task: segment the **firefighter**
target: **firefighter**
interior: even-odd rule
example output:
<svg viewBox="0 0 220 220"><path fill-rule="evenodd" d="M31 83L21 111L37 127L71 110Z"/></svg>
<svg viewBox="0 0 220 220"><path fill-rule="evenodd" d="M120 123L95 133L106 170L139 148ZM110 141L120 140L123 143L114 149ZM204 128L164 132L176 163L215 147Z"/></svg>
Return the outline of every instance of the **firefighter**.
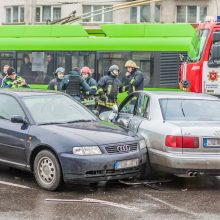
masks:
<svg viewBox="0 0 220 220"><path fill-rule="evenodd" d="M142 72L139 68L134 61L130 60L128 60L125 64L126 69L127 67L127 71L125 75L125 86L123 87L123 91L128 91L128 95L129 94L135 91L139 90L143 90L144 86L144 77Z"/></svg>
<svg viewBox="0 0 220 220"><path fill-rule="evenodd" d="M59 67L58 69L57 67L55 74L54 72L55 78L50 81L48 85L48 89L50 90L54 90L59 91L60 89L60 85L62 81L63 77L64 79L65 69L63 67Z"/></svg>
<svg viewBox="0 0 220 220"><path fill-rule="evenodd" d="M97 83L95 79L93 78L92 77L92 72L90 68L86 66L81 69L81 76L85 79L87 83L90 87L91 90L89 92L85 92L82 88L82 94L81 103L83 104L91 110L94 110L95 108L96 101L95 100L95 95L97 91Z"/></svg>
<svg viewBox="0 0 220 220"><path fill-rule="evenodd" d="M7 75L4 79L2 83L2 88L30 88L28 84L26 83L25 79L24 79L16 74L15 69L11 67L9 67L7 71Z"/></svg>
<svg viewBox="0 0 220 220"><path fill-rule="evenodd" d="M119 90L121 86L121 81L117 78L119 74L119 68L117 65L112 65L109 69L108 71L108 75L104 76L99 80L98 84L98 88L97 92L99 95L98 105L98 109L99 113L103 113L102 112L111 110L114 104L117 104L117 96L119 92Z"/></svg>
<svg viewBox="0 0 220 220"><path fill-rule="evenodd" d="M89 92L91 91L90 86L86 83L85 79L81 76L79 72L75 70L72 70L65 76L61 82L60 86L60 90L63 90L68 94L79 101L80 101L81 95L81 89L85 92Z"/></svg>

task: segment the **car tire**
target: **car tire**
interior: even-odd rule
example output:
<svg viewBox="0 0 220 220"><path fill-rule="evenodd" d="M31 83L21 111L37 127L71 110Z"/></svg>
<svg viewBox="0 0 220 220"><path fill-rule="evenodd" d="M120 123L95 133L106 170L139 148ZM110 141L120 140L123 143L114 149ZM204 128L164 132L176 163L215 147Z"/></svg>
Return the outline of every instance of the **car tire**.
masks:
<svg viewBox="0 0 220 220"><path fill-rule="evenodd" d="M153 170L150 163L148 154L146 155L147 159L146 157L146 163L141 166L141 170L140 179L156 179L158 177L157 173Z"/></svg>
<svg viewBox="0 0 220 220"><path fill-rule="evenodd" d="M62 175L60 165L57 159L54 154L50 151L46 150L41 150L36 156L34 162L34 175L36 180L38 184L41 188L49 191L53 191L57 189L60 185L62 181Z"/></svg>

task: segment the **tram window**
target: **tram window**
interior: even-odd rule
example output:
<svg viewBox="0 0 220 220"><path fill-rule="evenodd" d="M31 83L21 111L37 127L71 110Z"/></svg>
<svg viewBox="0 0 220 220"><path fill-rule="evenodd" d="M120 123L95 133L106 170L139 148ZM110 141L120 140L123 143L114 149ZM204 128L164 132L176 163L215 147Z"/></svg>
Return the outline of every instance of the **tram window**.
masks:
<svg viewBox="0 0 220 220"><path fill-rule="evenodd" d="M81 67L86 66L90 67L90 68L94 73L95 67L95 54L94 52L84 51L83 52L79 52L79 58L78 67L83 68Z"/></svg>
<svg viewBox="0 0 220 220"><path fill-rule="evenodd" d="M150 86L151 71L150 67L151 61L151 53L149 52L99 52L97 58L98 56L97 62L98 60L98 78L99 78L108 73L108 69L111 65L115 64L119 66L120 70L121 74L120 72L119 78L121 81L125 77L126 69L124 66L126 61L132 59L140 68L143 72L144 76L144 85L145 87Z"/></svg>
<svg viewBox="0 0 220 220"><path fill-rule="evenodd" d="M45 54L46 56L45 55L46 59L45 61L46 69L46 76L44 80L46 84L47 83L54 77L55 67L55 63L54 52L49 52Z"/></svg>
<svg viewBox="0 0 220 220"><path fill-rule="evenodd" d="M0 51L0 70L2 70L4 65L8 65L12 67L16 68L15 63L15 52L13 51Z"/></svg>
<svg viewBox="0 0 220 220"><path fill-rule="evenodd" d="M132 52L132 59L140 68L143 72L144 76L144 87L148 87L150 86L151 72L150 65L151 57L151 53L149 52Z"/></svg>
<svg viewBox="0 0 220 220"><path fill-rule="evenodd" d="M26 52L18 52L17 55L17 70L18 74L24 78L25 78L25 80L29 83L31 83L33 81L32 72L32 64L31 60L32 54L30 52L24 53Z"/></svg>
<svg viewBox="0 0 220 220"><path fill-rule="evenodd" d="M65 72L67 73L72 70L73 66L77 66L78 60L77 56L78 52L66 51L59 51L61 52L57 52L57 67L63 67L65 68Z"/></svg>
<svg viewBox="0 0 220 220"><path fill-rule="evenodd" d="M126 69L124 67L126 61L130 59L130 52L99 52L97 56L98 57L97 62L98 60L98 79L100 79L100 78L108 73L108 70L111 65L118 65L121 73L120 72L119 79L122 79L125 74Z"/></svg>
<svg viewBox="0 0 220 220"><path fill-rule="evenodd" d="M17 72L18 72L20 76L24 77L29 84L34 83L41 84L48 83L50 79L54 78L55 65L54 52L33 51L33 52L28 51L24 51L22 52L17 52Z"/></svg>
<svg viewBox="0 0 220 220"><path fill-rule="evenodd" d="M81 68L84 66L89 66L94 72L95 66L95 52L85 51L76 52L72 51L65 51L61 52L57 52L57 66L61 66L65 67L66 73L67 73L75 67L77 67Z"/></svg>

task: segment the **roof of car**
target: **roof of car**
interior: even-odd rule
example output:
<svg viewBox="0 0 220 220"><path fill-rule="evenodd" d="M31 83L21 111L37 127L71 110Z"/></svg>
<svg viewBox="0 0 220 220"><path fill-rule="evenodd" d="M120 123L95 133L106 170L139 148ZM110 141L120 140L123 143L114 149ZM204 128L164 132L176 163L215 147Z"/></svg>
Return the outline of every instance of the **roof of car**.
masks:
<svg viewBox="0 0 220 220"><path fill-rule="evenodd" d="M156 98L174 98L191 99L198 99L219 100L219 98L218 97L206 94L197 93L187 92L183 92L165 91L141 91L146 94L147 94L152 97L152 96Z"/></svg>
<svg viewBox="0 0 220 220"><path fill-rule="evenodd" d="M55 94L59 93L59 92L48 90L39 90L23 89L14 90L10 89L0 89L0 94L10 94L23 97L26 96L37 96L42 95Z"/></svg>

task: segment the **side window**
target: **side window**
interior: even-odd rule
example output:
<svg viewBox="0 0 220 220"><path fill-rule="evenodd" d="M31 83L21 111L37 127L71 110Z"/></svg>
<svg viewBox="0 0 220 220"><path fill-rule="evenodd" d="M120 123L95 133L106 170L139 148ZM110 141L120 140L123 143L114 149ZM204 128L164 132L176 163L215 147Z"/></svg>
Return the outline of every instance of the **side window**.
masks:
<svg viewBox="0 0 220 220"><path fill-rule="evenodd" d="M49 52L49 51L45 52L43 51L32 51L34 52L29 51L25 51L23 52L17 52L17 68L18 74L24 78L27 82L28 83L34 83L41 84L45 83L47 84L53 77L54 79L54 72L56 68L56 63L55 54L53 51Z"/></svg>
<svg viewBox="0 0 220 220"><path fill-rule="evenodd" d="M145 117L146 116L146 112L148 105L149 97L144 94L141 93L139 96L137 103L137 105L135 111L135 115L142 117Z"/></svg>
<svg viewBox="0 0 220 220"><path fill-rule="evenodd" d="M3 119L10 120L12 116L17 115L25 117L25 115L19 104L16 99L8 95L0 95L0 119Z"/></svg>
<svg viewBox="0 0 220 220"><path fill-rule="evenodd" d="M121 106L120 113L134 114L135 107L138 99L137 96L138 95L133 95L135 96L129 97L131 98L127 100L127 103L126 101L122 107Z"/></svg>

